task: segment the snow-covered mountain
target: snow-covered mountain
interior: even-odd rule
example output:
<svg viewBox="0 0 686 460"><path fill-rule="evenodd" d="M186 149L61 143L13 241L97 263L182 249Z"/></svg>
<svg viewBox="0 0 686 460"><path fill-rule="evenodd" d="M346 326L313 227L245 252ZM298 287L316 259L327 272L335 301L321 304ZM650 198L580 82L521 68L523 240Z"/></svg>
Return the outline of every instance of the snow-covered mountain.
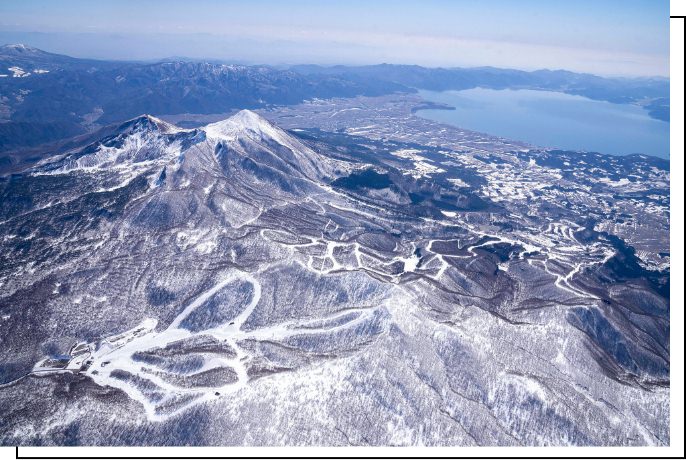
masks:
<svg viewBox="0 0 686 460"><path fill-rule="evenodd" d="M245 109L224 121L186 130L146 114L110 128L103 138L79 141L27 171L0 178L0 423L1 444L454 445L632 445L669 444L669 272L646 266L623 240L597 228L585 212L572 206L536 205L511 191L494 200L483 191L505 186L502 171L528 171L531 196L555 180L571 189L580 202L588 203L617 184L588 183L586 171L618 167L602 155L585 155L569 179L560 179L559 158L547 151L451 156L439 147L358 138L338 133L287 131ZM647 158L631 158L633 174L669 176L661 162Z"/></svg>
<svg viewBox="0 0 686 460"><path fill-rule="evenodd" d="M178 60L150 63L91 60L53 54L24 45L6 45L0 48L0 115L0 152L7 152L57 141L90 132L113 123L119 123L146 111L156 115L189 113L198 114L226 114L241 108L255 108L278 104L296 104L306 99L388 94L398 90L412 91L406 87L390 82L381 82L373 78L360 78L340 76L306 76L296 72L262 65L252 66Z"/></svg>
<svg viewBox="0 0 686 460"><path fill-rule="evenodd" d="M50 53L22 44L0 46L0 124L0 154L70 138L145 113L152 113L158 116L178 114L226 114L242 108L260 108L298 104L304 100L415 93L417 88L432 90L459 90L477 87L550 90L624 104L637 104L645 108L652 117L669 121L669 79L609 78L563 71L525 71L491 68L426 68L419 66L391 65L352 67L295 66L287 69L259 65L251 66L174 59L153 63L128 62L81 59ZM15 155L6 161L22 163ZM3 154L0 158L0 172L4 171Z"/></svg>

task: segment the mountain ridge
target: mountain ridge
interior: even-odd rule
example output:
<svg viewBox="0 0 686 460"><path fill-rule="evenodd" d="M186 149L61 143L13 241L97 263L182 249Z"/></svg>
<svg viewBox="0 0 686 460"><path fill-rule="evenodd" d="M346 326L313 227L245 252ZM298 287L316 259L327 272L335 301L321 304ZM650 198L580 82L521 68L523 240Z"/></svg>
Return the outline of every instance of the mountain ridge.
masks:
<svg viewBox="0 0 686 460"><path fill-rule="evenodd" d="M460 151L392 139L378 140L316 130L286 131L249 110L216 123L186 130L144 114L119 124L97 139L76 139L69 150L21 173L0 177L0 405L3 409L0 444L68 444L71 436L84 444L322 444L529 445L667 444L670 436L664 415L669 409L669 267L646 268L645 253L666 250L660 244L637 250L612 233L641 203L650 214L650 242L665 235L663 214L669 203L658 196L668 187L668 162L658 159L530 149ZM397 439L399 424L416 427L407 438ZM377 423L360 426L359 410ZM618 210L616 216L597 204L607 202Z"/></svg>
<svg viewBox="0 0 686 460"><path fill-rule="evenodd" d="M11 46L5 52L0 51L0 79L0 90L6 97L0 103L0 152L16 151L94 131L103 126L131 118L141 113L171 115L184 113L213 114L244 108L263 108L296 104L306 100L388 95L397 93L412 94L419 88L433 90L458 90L476 87L537 89L565 92L610 102L640 104L654 119L669 120L669 82L640 79L611 79L562 71L541 71L531 72L493 68L451 69L396 65L345 67L293 66L283 69L262 65L252 66L197 62L171 62L143 63L81 59L34 50L28 53L17 52ZM14 158L4 160L14 164Z"/></svg>

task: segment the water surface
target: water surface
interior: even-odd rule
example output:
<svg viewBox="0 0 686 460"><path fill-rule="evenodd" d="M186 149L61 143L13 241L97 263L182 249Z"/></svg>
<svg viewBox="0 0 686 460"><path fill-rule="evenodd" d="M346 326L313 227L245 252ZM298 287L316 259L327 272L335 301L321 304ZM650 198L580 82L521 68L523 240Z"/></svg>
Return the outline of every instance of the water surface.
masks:
<svg viewBox="0 0 686 460"><path fill-rule="evenodd" d="M639 153L669 158L669 123L651 118L645 110L635 105L610 103L557 92L530 90L496 90L478 88L469 90L437 92L421 90L418 94L428 101L446 103L457 110L420 110L416 114L422 117L467 129L525 142L538 146L574 150L591 151L619 155Z"/></svg>

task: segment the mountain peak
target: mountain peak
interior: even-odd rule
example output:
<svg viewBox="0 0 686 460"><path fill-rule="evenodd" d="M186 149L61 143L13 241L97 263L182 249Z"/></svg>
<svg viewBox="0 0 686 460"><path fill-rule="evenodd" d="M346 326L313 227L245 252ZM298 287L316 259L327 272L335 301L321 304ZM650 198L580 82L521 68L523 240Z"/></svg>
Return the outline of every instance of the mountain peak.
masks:
<svg viewBox="0 0 686 460"><path fill-rule="evenodd" d="M231 117L230 118L244 123L249 124L259 123L263 121L265 122L268 121L253 111L247 109L243 109L238 112Z"/></svg>
<svg viewBox="0 0 686 460"><path fill-rule="evenodd" d="M256 113L250 110L245 109L238 112L229 118L207 125L203 128L208 135L212 137L225 138L237 138L239 134L243 135L247 134L256 135L260 138L272 138L277 139L283 137L284 133L270 122Z"/></svg>
<svg viewBox="0 0 686 460"><path fill-rule="evenodd" d="M127 121L123 123L119 126L118 130L122 132L130 132L153 131L164 133L172 133L180 130L181 129L172 124L148 114L144 114Z"/></svg>
<svg viewBox="0 0 686 460"><path fill-rule="evenodd" d="M22 53L44 53L43 51L33 47L23 44L4 44L0 49L5 52Z"/></svg>
<svg viewBox="0 0 686 460"><path fill-rule="evenodd" d="M272 170L278 170L287 175L291 178L295 176L318 180L324 177L333 177L335 168L334 161L322 157L298 139L255 112L248 110L241 110L229 118L215 123L209 124L202 128L206 135L206 139L216 143L219 152L224 151L230 151L232 156L236 155L259 160L262 165L267 165Z"/></svg>

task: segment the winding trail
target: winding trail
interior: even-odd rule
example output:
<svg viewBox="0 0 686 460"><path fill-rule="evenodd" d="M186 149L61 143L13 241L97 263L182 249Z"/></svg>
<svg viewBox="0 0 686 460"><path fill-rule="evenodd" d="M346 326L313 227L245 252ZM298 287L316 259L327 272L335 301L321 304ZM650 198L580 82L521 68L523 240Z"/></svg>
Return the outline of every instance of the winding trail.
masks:
<svg viewBox="0 0 686 460"><path fill-rule="evenodd" d="M148 318L132 329L104 339L96 344L77 344L85 352L73 357L66 368L50 367L47 359L35 365L32 375L43 375L68 372L85 374L99 385L120 389L143 406L147 418L151 421L164 421L196 405L238 392L248 384L249 379L247 365L251 354L237 344L245 339L277 341L301 334L317 334L334 332L343 328L353 327L373 315L377 308L360 308L346 309L325 317L301 321L293 320L248 331L241 330L261 299L262 291L259 281L250 274L240 272L228 275L189 303L167 328L156 332L157 319ZM235 317L215 327L194 332L180 326L190 314L208 301L223 288L236 281L246 281L252 285L253 293L249 304ZM231 348L234 354L211 351L202 351L202 366L188 373L172 370L156 363L134 359L137 353L156 353L173 343L199 336L210 336ZM167 379L171 376L179 378L192 377L207 371L229 369L235 373L235 381L217 385L183 386ZM352 312L360 312L355 317L341 323L331 324Z"/></svg>
<svg viewBox="0 0 686 460"><path fill-rule="evenodd" d="M118 388L143 405L148 419L155 421L164 420L192 406L222 394L238 391L247 384L248 378L244 363L245 353L236 343L241 327L252 313L261 298L261 285L255 278L245 273L229 275L199 296L184 309L164 331L154 332L157 320L147 319L134 329L102 341L99 347L90 354L91 364L85 372L96 384ZM214 357L208 360L204 358L202 367L191 374L181 375L191 375L219 368L231 368L235 373L238 381L217 387L187 388L172 384L155 373L169 371L154 364L136 361L133 356L137 353L161 349L173 342L201 335L209 335L220 341L228 343L235 352L235 358ZM253 296L246 308L230 322L211 329L193 332L180 327L181 323L195 310L205 303L215 294L232 282L241 280L249 282L253 287ZM116 371L123 371L151 382L156 388L150 392L154 394L159 388L164 394L161 399L147 394L130 379L124 380L112 375ZM191 396L186 404L180 404L176 410L160 413L160 409L166 404L174 402L180 396Z"/></svg>

